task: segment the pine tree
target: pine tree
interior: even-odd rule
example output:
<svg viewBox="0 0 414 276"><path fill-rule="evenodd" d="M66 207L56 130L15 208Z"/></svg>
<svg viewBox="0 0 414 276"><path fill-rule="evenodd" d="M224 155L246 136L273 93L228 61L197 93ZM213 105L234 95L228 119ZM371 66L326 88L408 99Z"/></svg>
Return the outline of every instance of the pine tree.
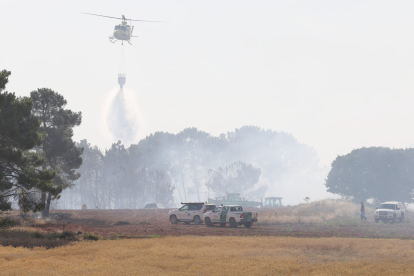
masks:
<svg viewBox="0 0 414 276"><path fill-rule="evenodd" d="M57 198L63 189L71 187L74 181L78 179L81 175L75 171L82 165L82 156L83 148L76 147L76 143L72 140L73 134L73 127L81 125L82 116L80 111L77 113L65 108L67 102L64 97L51 89L43 88L31 92L31 98L33 102L33 106L32 113L39 117L41 123L39 131L45 136L43 142L37 150L45 154L45 162L43 165L43 169L52 169L56 171L53 187L48 187L42 190L41 202L46 205L42 213L42 217L47 217L49 213L50 202L52 198Z"/></svg>
<svg viewBox="0 0 414 276"><path fill-rule="evenodd" d="M0 210L4 211L11 208L8 197L21 197L24 211L40 209L41 205L31 195L30 191L34 188L43 189L48 189L53 186L53 180L55 176L55 172L51 170L39 169L44 162L44 158L39 154L30 149L41 144L43 136L38 132L40 123L37 117L33 116L32 111L32 100L27 97L17 98L14 93L2 92L5 88L11 72L4 70L0 72Z"/></svg>

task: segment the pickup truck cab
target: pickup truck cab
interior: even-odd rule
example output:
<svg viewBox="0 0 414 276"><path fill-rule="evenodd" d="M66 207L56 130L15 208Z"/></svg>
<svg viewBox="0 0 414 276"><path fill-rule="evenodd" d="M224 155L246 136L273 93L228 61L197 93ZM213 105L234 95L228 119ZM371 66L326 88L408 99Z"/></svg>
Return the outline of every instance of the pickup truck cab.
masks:
<svg viewBox="0 0 414 276"><path fill-rule="evenodd" d="M256 212L254 216L252 212L244 212L242 206L238 205L226 205L215 208L214 210L206 212L203 216L205 224L208 227L214 226L214 224L219 224L224 227L228 222L231 228L235 228L239 225L243 225L247 228L250 228L253 224L253 223L258 221L258 216Z"/></svg>
<svg viewBox="0 0 414 276"><path fill-rule="evenodd" d="M177 222L186 222L184 223L189 224L192 222L197 225L201 224L203 222L202 217L203 219L203 214L211 210L213 210L217 207L213 204L210 204L202 202L185 202L181 208L174 210L169 211L169 219L172 224L177 224Z"/></svg>
<svg viewBox="0 0 414 276"><path fill-rule="evenodd" d="M406 210L404 204L401 202L393 201L389 201L391 202L385 202L380 205L381 206L377 208L375 212L375 222L378 224L379 220L386 221L391 221L393 224L397 218L400 222L404 221L405 212Z"/></svg>

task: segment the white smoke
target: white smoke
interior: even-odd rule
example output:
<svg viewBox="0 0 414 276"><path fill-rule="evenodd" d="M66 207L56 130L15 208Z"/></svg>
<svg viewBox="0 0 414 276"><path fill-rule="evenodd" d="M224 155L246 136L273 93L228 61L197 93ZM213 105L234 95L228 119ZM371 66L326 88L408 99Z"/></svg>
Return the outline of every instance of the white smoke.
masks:
<svg viewBox="0 0 414 276"><path fill-rule="evenodd" d="M112 89L108 95L107 95L103 109L103 114L101 124L101 128L105 138L110 143L117 142L119 139L125 146L129 146L132 143L138 143L139 139L143 136L145 132L144 119L141 113L136 95L134 91L126 88L120 89Z"/></svg>

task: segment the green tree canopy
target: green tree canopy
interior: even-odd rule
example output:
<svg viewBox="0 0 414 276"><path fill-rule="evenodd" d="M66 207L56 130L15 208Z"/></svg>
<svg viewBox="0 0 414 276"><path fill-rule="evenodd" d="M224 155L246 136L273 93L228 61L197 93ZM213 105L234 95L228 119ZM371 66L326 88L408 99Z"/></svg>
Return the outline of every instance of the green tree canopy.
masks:
<svg viewBox="0 0 414 276"><path fill-rule="evenodd" d="M358 200L365 200L371 198L381 201L396 200L404 202L412 202L414 185L414 149L392 149L380 147L365 148L357 149L346 155L337 157L333 162L325 184L329 192L343 196L349 197L353 197Z"/></svg>
<svg viewBox="0 0 414 276"><path fill-rule="evenodd" d="M32 102L30 98L26 97L19 98L14 95L16 94L5 91L0 93L0 193L0 210L11 208L6 199L11 196L18 196L24 193L24 198L32 200L33 198L26 194L33 188L46 189L52 187L55 174L52 170L43 170L37 169L43 165L44 158L30 149L42 143L42 135L38 132L40 123L37 117L32 115ZM4 90L11 73L5 70L0 72L0 91ZM37 209L40 205L32 202L31 204L26 204L23 206L32 206L28 209Z"/></svg>
<svg viewBox="0 0 414 276"><path fill-rule="evenodd" d="M34 115L38 116L41 122L39 131L45 136L42 145L38 148L45 156L44 168L49 168L56 171L56 175L54 180L55 184L52 188L42 190L42 200L46 205L45 211L42 212L43 217L48 216L50 203L51 198L57 196L64 189L72 186L74 181L78 179L80 175L76 170L81 166L82 162L81 154L84 148L77 147L75 142L72 140L73 134L73 127L81 125L82 116L80 112L74 112L65 108L67 102L64 97L51 89L43 88L31 92L31 98L33 102L33 106L32 111ZM45 202L46 193L48 193L47 203Z"/></svg>

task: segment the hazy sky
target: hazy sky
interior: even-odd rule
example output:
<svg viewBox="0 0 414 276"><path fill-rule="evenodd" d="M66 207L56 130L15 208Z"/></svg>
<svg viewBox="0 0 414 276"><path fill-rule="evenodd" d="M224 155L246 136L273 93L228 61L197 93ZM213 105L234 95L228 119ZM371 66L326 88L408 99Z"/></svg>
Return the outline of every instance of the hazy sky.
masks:
<svg viewBox="0 0 414 276"><path fill-rule="evenodd" d="M1 0L0 17L0 66L13 72L7 89L22 96L37 88L48 87L64 95L71 110L83 112L83 124L75 130L75 140L85 139L102 148L109 148L111 141L102 129L105 102L117 86L121 45L109 43L108 37L119 20L82 15L79 11L115 16L124 15L135 19L164 20L172 23L135 23L133 46L125 45L126 87L135 93L137 101L136 105L142 121L141 138L155 131L177 132L187 127L195 127L215 135L246 125L256 125L263 128L292 133L299 141L316 148L321 160L321 165L328 165L337 156L363 146L407 147L414 144L413 109L414 71L413 1L212 1L119 1L35 1Z"/></svg>

